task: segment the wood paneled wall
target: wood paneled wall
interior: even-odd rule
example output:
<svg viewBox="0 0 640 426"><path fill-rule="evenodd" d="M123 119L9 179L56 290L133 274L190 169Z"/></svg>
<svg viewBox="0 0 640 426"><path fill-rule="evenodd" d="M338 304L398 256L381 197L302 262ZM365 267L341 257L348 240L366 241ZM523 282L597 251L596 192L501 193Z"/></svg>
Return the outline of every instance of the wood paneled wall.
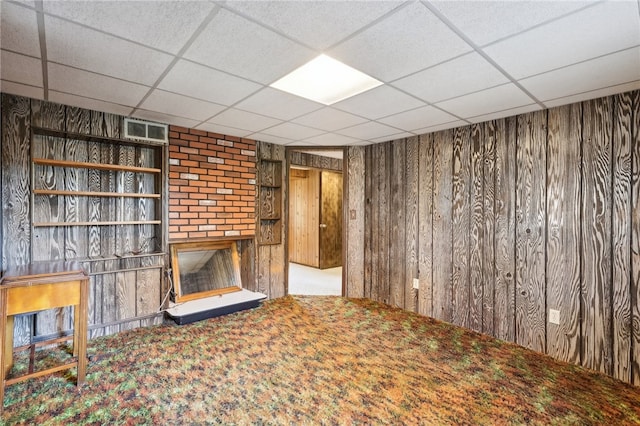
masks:
<svg viewBox="0 0 640 426"><path fill-rule="evenodd" d="M288 202L288 195L284 189L282 192L281 209L283 220L281 244L263 245L258 244L256 252L256 286L255 291L265 294L270 298L275 298L282 297L286 294L285 251L285 246L287 239L287 224L288 222L286 206ZM283 188L285 187L284 183L288 178L288 169L284 146L261 142L257 142L257 158L258 168L261 159L272 160L279 160L283 162L282 167L282 172Z"/></svg>
<svg viewBox="0 0 640 426"><path fill-rule="evenodd" d="M370 183L371 174L365 175L365 147L347 147L346 152L346 172L343 172L344 197L343 206L343 257L343 295L350 297L364 297L365 260L365 249L371 256L371 247L365 244L365 214L369 211L365 207L365 186L365 182Z"/></svg>
<svg viewBox="0 0 640 426"><path fill-rule="evenodd" d="M362 288L355 276L348 281L348 295L361 295L501 338L569 362L580 364L640 386L640 137L640 91L605 98L365 147L364 202L364 252ZM560 310L560 325L549 323L549 309ZM349 200L357 199L358 188L349 187ZM350 244L347 256L355 259L357 247ZM419 290L412 289L413 278L419 281Z"/></svg>
<svg viewBox="0 0 640 426"><path fill-rule="evenodd" d="M315 169L303 170L290 168L289 185L289 240L288 245L289 261L318 268L320 260L320 247L319 236L320 214L320 170Z"/></svg>
<svg viewBox="0 0 640 426"><path fill-rule="evenodd" d="M342 171L343 165L343 160L341 159L330 157L292 150L290 153L290 164L295 165L308 167L325 170Z"/></svg>

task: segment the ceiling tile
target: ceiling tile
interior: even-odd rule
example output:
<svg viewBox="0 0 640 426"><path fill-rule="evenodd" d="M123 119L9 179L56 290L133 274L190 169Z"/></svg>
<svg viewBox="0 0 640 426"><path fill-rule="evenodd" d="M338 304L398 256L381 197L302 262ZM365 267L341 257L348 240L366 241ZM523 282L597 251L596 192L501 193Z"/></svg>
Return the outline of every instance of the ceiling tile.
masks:
<svg viewBox="0 0 640 426"><path fill-rule="evenodd" d="M18 5L2 1L0 4L0 48L9 50L36 57L41 57L37 20L35 11Z"/></svg>
<svg viewBox="0 0 640 426"><path fill-rule="evenodd" d="M377 122L370 121L366 123L361 124L344 129L336 132L345 135L364 140L368 140L372 138L377 138L394 134L397 134L399 129L393 128Z"/></svg>
<svg viewBox="0 0 640 426"><path fill-rule="evenodd" d="M410 132L416 129L427 127L448 122L455 121L457 118L449 114L431 106L426 106L380 119L377 121Z"/></svg>
<svg viewBox="0 0 640 426"><path fill-rule="evenodd" d="M53 102L87 109L97 111L105 112L120 115L127 116L132 112L132 107L129 107L116 104L74 95L71 94L58 92L54 90L49 90L49 96L48 100Z"/></svg>
<svg viewBox="0 0 640 426"><path fill-rule="evenodd" d="M452 122L440 124L439 125L431 126L416 130L412 133L419 135L427 134L435 132L442 130L450 129L465 126L469 124L463 120L457 120Z"/></svg>
<svg viewBox="0 0 640 426"><path fill-rule="evenodd" d="M252 82L184 60L179 60L172 68L158 86L159 88L204 100L225 105L230 105L242 99L261 88L261 86Z"/></svg>
<svg viewBox="0 0 640 426"><path fill-rule="evenodd" d="M318 53L308 49L254 23L226 10L221 10L185 53L183 57L235 75L265 84L271 83L315 57Z"/></svg>
<svg viewBox="0 0 640 426"><path fill-rule="evenodd" d="M198 121L172 115L141 109L137 109L132 115L133 117L151 121L164 124L175 125L189 128L193 128L201 122Z"/></svg>
<svg viewBox="0 0 640 426"><path fill-rule="evenodd" d="M258 133L249 134L248 138L259 141L272 143L276 144L283 145L294 142L293 140L276 136L266 134L258 132Z"/></svg>
<svg viewBox="0 0 640 426"><path fill-rule="evenodd" d="M152 91L145 101L141 105L140 107L147 110L182 117L188 117L196 121L196 123L206 120L227 108L222 105L207 102L176 94L156 89Z"/></svg>
<svg viewBox="0 0 640 426"><path fill-rule="evenodd" d="M44 92L43 88L30 86L12 82L3 80L0 80L0 92L38 99L44 99Z"/></svg>
<svg viewBox="0 0 640 426"><path fill-rule="evenodd" d="M42 69L42 63L40 59L22 55L2 50L0 53L0 62L2 66L0 69L0 77L4 80L11 81L28 85L41 87L43 86Z"/></svg>
<svg viewBox="0 0 640 426"><path fill-rule="evenodd" d="M283 120L288 120L318 109L322 108L322 104L307 100L266 86L264 89L252 95L235 106L236 108L252 112L259 113Z"/></svg>
<svg viewBox="0 0 640 426"><path fill-rule="evenodd" d="M45 21L47 36L47 59L51 61L142 84L153 85L172 60L172 56L111 36L73 24L59 19L46 16Z"/></svg>
<svg viewBox="0 0 640 426"><path fill-rule="evenodd" d="M209 12L215 7L212 3L199 1L46 1L42 3L46 12L55 15L89 26L114 35L172 53L177 53L189 39Z"/></svg>
<svg viewBox="0 0 640 426"><path fill-rule="evenodd" d="M319 1L289 2L279 1L243 1L239 2L229 2L227 6L267 25L315 49L323 50L342 40L357 30L372 22L401 4L401 1Z"/></svg>
<svg viewBox="0 0 640 426"><path fill-rule="evenodd" d="M400 139L409 137L414 136L414 134L409 132L400 132L402 133L398 133L378 138L370 139L369 142L378 143L386 142Z"/></svg>
<svg viewBox="0 0 640 426"><path fill-rule="evenodd" d="M252 113L231 108L230 108L212 118L208 122L234 128L237 128L256 132L261 130L281 123L283 121Z"/></svg>
<svg viewBox="0 0 640 426"><path fill-rule="evenodd" d="M144 86L80 70L51 63L48 64L48 75L49 89L118 104L130 106L136 106L147 92L149 88Z"/></svg>
<svg viewBox="0 0 640 426"><path fill-rule="evenodd" d="M360 140L346 136L335 134L327 133L325 134L316 136L306 139L305 142L309 142L321 146L342 146L351 145L355 143L360 142Z"/></svg>
<svg viewBox="0 0 640 426"><path fill-rule="evenodd" d="M508 36L521 32L530 28L597 2L571 1L453 1L437 1L430 1L443 15L476 44L481 46Z"/></svg>
<svg viewBox="0 0 640 426"><path fill-rule="evenodd" d="M501 72L478 54L474 52L452 60L393 82L393 85L426 101L432 103L492 87L505 83L509 81Z"/></svg>
<svg viewBox="0 0 640 426"><path fill-rule="evenodd" d="M376 119L382 117L387 116L425 105L425 103L387 85L383 85L353 97L332 105L332 107L365 117L371 119Z"/></svg>
<svg viewBox="0 0 640 426"><path fill-rule="evenodd" d="M542 74L519 81L522 85L541 101L545 101L555 98L568 96L588 91L640 80L640 47L634 48Z"/></svg>
<svg viewBox="0 0 640 426"><path fill-rule="evenodd" d="M570 96L557 98L544 103L549 108L588 100L626 92L636 90L640 90L640 80L636 80L636 81L624 84L609 87L592 91L585 92Z"/></svg>
<svg viewBox="0 0 640 426"><path fill-rule="evenodd" d="M479 123L506 117L512 117L517 115L539 110L543 109L540 105L536 104L531 104L519 107L487 114L479 115L468 119L473 123Z"/></svg>
<svg viewBox="0 0 640 426"><path fill-rule="evenodd" d="M265 130L261 132L269 135L277 136L289 139L296 141L306 139L318 135L322 134L323 132L318 130L292 123L283 123Z"/></svg>
<svg viewBox="0 0 640 426"><path fill-rule="evenodd" d="M330 107L326 107L319 110L315 111L293 120L294 123L300 124L327 131L332 131L362 123L367 121L367 119L345 112L334 109Z"/></svg>
<svg viewBox="0 0 640 426"><path fill-rule="evenodd" d="M637 2L620 1L602 3L562 19L550 23L492 45L484 49L494 60L514 78L519 79L631 47L640 45L640 18Z"/></svg>
<svg viewBox="0 0 640 426"><path fill-rule="evenodd" d="M526 105L535 102L514 84L509 83L504 85L441 102L436 105L444 110L463 118L473 117L482 114L496 112Z"/></svg>
<svg viewBox="0 0 640 426"><path fill-rule="evenodd" d="M251 134L251 131L243 130L216 124L208 122L199 125L195 127L196 129L203 130L228 136L245 137Z"/></svg>
<svg viewBox="0 0 640 426"><path fill-rule="evenodd" d="M391 81L457 56L472 49L421 3L412 3L331 50L329 55L382 81Z"/></svg>

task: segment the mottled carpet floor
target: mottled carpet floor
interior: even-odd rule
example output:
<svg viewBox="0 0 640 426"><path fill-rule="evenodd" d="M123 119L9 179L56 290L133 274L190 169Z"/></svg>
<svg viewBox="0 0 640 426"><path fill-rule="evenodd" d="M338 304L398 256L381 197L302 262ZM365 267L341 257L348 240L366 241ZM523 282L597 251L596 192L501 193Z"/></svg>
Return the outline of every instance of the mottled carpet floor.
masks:
<svg viewBox="0 0 640 426"><path fill-rule="evenodd" d="M90 360L86 384L78 389L73 382L74 370L9 386L5 394L3 424L55 425L62 424L138 424L161 425L196 424L297 424L452 424L491 425L510 424L609 425L640 424L640 389L611 378L490 337L367 300L358 300L324 296L299 296L267 301L259 308L183 326L169 324L138 329L89 341ZM39 364L45 365L61 358L60 352L38 352ZM24 358L18 357L14 374L24 367Z"/></svg>

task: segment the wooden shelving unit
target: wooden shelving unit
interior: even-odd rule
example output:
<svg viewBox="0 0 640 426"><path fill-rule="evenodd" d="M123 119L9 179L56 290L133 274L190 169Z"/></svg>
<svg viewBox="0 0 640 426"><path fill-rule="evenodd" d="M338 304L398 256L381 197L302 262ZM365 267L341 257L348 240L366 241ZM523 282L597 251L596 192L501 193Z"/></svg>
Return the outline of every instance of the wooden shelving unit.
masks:
<svg viewBox="0 0 640 426"><path fill-rule="evenodd" d="M259 203L258 243L262 245L267 245L280 244L282 240L282 161L261 159L258 166Z"/></svg>

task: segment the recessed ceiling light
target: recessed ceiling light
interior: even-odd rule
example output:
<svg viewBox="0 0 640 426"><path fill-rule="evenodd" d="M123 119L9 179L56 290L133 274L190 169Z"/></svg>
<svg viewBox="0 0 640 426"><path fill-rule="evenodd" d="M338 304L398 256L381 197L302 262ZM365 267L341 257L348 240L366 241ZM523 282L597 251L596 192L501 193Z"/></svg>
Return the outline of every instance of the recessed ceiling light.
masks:
<svg viewBox="0 0 640 426"><path fill-rule="evenodd" d="M326 55L322 54L270 85L274 88L308 99L327 105L332 104L379 86L383 83Z"/></svg>

